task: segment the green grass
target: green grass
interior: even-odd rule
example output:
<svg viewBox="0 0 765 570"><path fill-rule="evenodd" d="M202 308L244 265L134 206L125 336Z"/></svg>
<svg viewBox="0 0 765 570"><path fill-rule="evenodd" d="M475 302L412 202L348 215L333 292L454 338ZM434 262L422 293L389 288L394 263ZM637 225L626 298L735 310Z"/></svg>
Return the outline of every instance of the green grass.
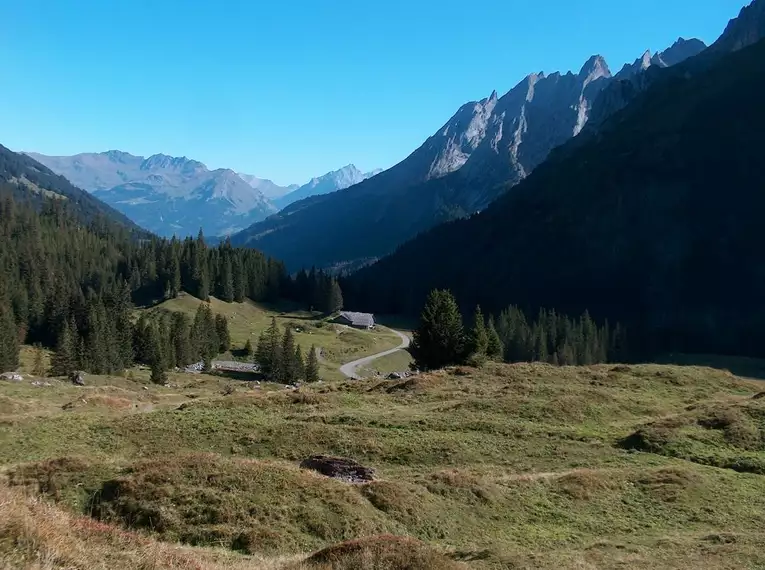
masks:
<svg viewBox="0 0 765 570"><path fill-rule="evenodd" d="M363 377L370 377L378 374L383 377L393 372L403 372L408 371L413 360L411 354L405 350L399 350L394 353L375 360L367 366L363 367L358 370L359 375Z"/></svg>
<svg viewBox="0 0 765 570"><path fill-rule="evenodd" d="M224 396L228 380L206 376L172 375L172 388L149 386L144 378L89 377L85 390L61 383L42 389L25 384L0 384L0 460L9 483L41 493L71 512L93 514L102 520L165 540L259 554L293 556L349 539L388 534L414 537L474 569L622 567L637 568L757 568L765 564L765 556L757 546L765 519L765 479L756 468L740 469L740 465L765 465L765 399L754 398L761 385L709 368L646 365L554 368L546 365L489 365L482 369L459 368L397 381L370 380L327 383L297 391L238 388ZM360 486L336 482L296 468L302 458L318 453L348 456L376 469L380 479ZM88 403L64 409L65 403L85 399Z"/></svg>
<svg viewBox="0 0 765 570"><path fill-rule="evenodd" d="M243 303L226 303L211 297L211 306L214 313L224 315L228 320L234 350L243 349L248 339L256 346L260 333L270 325L272 318L275 318L282 329L289 324L299 328L301 332L295 331L295 339L306 355L312 345L321 348L323 357L320 363L322 377L331 380L338 380L344 378L338 369L341 365L351 361L396 347L400 344L400 339L386 328L381 326L372 331L358 330L331 323L321 314L298 310L292 305L272 305L256 303L248 300ZM179 297L166 301L155 307L141 310L150 312L159 310L181 312L188 315L192 320L201 301L183 292Z"/></svg>

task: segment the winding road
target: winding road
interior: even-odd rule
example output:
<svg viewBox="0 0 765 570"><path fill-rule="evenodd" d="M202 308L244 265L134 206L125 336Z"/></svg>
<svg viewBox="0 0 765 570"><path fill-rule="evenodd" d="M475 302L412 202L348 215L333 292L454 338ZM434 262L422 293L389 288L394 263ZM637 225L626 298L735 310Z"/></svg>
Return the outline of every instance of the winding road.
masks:
<svg viewBox="0 0 765 570"><path fill-rule="evenodd" d="M400 350L408 348L410 344L410 338L405 334L395 330L389 329L403 341L399 347L382 352L353 361L343 365L340 367L340 371L347 377L353 379L361 379L356 373L356 371L359 367L367 365L377 359L394 353Z"/></svg>

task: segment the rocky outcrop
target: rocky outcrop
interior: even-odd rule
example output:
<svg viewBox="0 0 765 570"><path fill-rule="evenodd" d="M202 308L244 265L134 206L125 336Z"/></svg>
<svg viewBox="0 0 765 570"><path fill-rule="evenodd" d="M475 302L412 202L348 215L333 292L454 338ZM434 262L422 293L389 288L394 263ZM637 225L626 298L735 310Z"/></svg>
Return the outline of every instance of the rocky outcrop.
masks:
<svg viewBox="0 0 765 570"><path fill-rule="evenodd" d="M373 469L366 467L351 459L320 455L316 455L303 460L300 465L301 468L312 470L317 472L325 476L352 483L359 483L371 481L375 479L375 472Z"/></svg>

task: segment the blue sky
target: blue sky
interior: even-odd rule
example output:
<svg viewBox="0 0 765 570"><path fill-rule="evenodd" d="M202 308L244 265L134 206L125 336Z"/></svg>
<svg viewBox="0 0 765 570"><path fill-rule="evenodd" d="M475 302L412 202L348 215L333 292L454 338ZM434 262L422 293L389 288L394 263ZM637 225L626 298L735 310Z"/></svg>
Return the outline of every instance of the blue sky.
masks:
<svg viewBox="0 0 765 570"><path fill-rule="evenodd" d="M0 0L3 30L0 34L0 143L15 149L60 154L117 149L143 155L160 152L199 159L211 167L228 167L284 183L297 183L352 162L362 169L391 166L408 155L443 124L463 102L487 97L494 88L503 94L531 71L578 70L590 54L603 54L614 72L646 50L665 49L679 36L699 38L711 44L746 0L485 0L478 2L447 0L278 0Z"/></svg>

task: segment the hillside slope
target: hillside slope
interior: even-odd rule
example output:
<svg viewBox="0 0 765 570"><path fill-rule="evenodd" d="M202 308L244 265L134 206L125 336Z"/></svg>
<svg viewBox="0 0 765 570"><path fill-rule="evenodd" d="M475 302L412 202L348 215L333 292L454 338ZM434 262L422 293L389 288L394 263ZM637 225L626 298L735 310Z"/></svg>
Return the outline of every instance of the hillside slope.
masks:
<svg viewBox="0 0 765 570"><path fill-rule="evenodd" d="M550 151L579 133L587 123L593 103L599 94L613 79L605 59L594 55L575 73L530 74L503 96L493 93L486 99L465 104L443 127L401 163L378 175L346 190L297 202L275 215L232 237L234 244L257 247L281 258L292 269L314 265L326 267L356 267L393 251L395 247L438 223L462 217L485 207L510 187L519 182L545 160ZM647 61L646 67L665 67L697 53L705 46L700 41L680 40L671 50Z"/></svg>
<svg viewBox="0 0 765 570"><path fill-rule="evenodd" d="M415 311L431 287L450 287L464 304L479 303L495 310L514 302L532 309L541 305L575 313L588 309L597 316L626 321L648 348L763 354L765 272L761 246L761 213L765 207L765 195L759 173L765 141L765 112L759 96L765 86L765 41L725 57L704 72L696 71L694 61L665 71L652 87L604 124L600 132L562 147L530 177L480 215L439 227L402 247L398 252L354 277L348 285L363 294L354 300L375 309Z"/></svg>
<svg viewBox="0 0 765 570"><path fill-rule="evenodd" d="M15 197L23 201L41 204L45 196L56 196L64 198L69 202L69 210L83 222L89 222L98 217L102 217L123 227L144 234L146 233L124 215L85 191L75 186L63 177L58 175L42 164L27 155L16 153L0 144L0 183L5 183L13 187Z"/></svg>
<svg viewBox="0 0 765 570"><path fill-rule="evenodd" d="M762 384L713 369L656 365L560 367L538 364L488 365L480 369L458 368L396 381L374 380L304 386L298 391L249 387L225 378L171 373L168 387L148 384L148 371L133 369L131 376L88 376L84 388L50 378L44 390L28 378L19 383L0 383L0 467L5 475L0 492L0 568L34 568L35 554L47 551L51 569L235 568L297 570L309 551L328 547L340 558L344 548L331 545L356 538L356 546L384 540L400 554L386 563L360 559L307 566L304 570L469 570L623 568L642 570L762 568L765 560L762 544L765 519L765 401L758 396ZM376 480L353 484L300 468L301 460L316 453L351 458L376 470ZM413 537L448 557L421 564ZM409 542L377 538L381 533L408 536ZM108 560L100 565L95 550Z"/></svg>

